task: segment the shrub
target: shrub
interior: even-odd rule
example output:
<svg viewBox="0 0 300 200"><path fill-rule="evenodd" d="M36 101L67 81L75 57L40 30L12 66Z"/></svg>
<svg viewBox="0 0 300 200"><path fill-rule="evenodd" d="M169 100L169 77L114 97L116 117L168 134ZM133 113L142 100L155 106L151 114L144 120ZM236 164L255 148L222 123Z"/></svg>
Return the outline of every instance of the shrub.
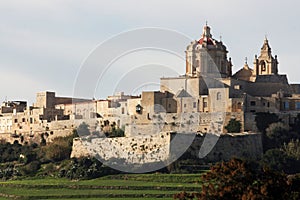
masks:
<svg viewBox="0 0 300 200"><path fill-rule="evenodd" d="M234 118L235 119L231 119L228 123L226 127L225 125L225 129L229 132L227 133L240 133L241 129L241 122L237 120Z"/></svg>
<svg viewBox="0 0 300 200"><path fill-rule="evenodd" d="M90 158L85 157L81 158L75 158L71 159L71 160L68 165L67 165L59 171L59 177L65 177L71 179L88 179L97 178L101 176L102 175L102 171L101 169L102 163L96 159L94 158Z"/></svg>
<svg viewBox="0 0 300 200"><path fill-rule="evenodd" d="M283 151L289 156L295 159L300 161L300 143L299 139L295 140L292 140L288 143L284 143L283 148L282 146L282 151Z"/></svg>
<svg viewBox="0 0 300 200"><path fill-rule="evenodd" d="M61 161L65 159L69 159L71 154L72 148L72 146L73 136L68 136L66 137L59 137L54 139L53 142L52 142L47 145L43 147L42 151L46 160L56 162Z"/></svg>
<svg viewBox="0 0 300 200"><path fill-rule="evenodd" d="M26 165L19 168L19 170L21 174L21 175L26 176L31 176L36 174L40 168L41 167L41 163L38 161L34 161Z"/></svg>
<svg viewBox="0 0 300 200"><path fill-rule="evenodd" d="M268 128L270 124L278 122L279 120L278 116L276 114L267 112L257 112L255 118L256 125L258 129L261 133L265 133L266 129Z"/></svg>
<svg viewBox="0 0 300 200"><path fill-rule="evenodd" d="M190 199L209 200L222 199L226 200L235 199L249 200L256 199L286 199L290 197L291 192L297 193L297 191L293 191L292 186L288 183L286 175L284 174L273 171L266 168L260 168L256 165L237 159L233 159L228 162L217 163L216 165L212 166L210 171L202 176L204 183L201 192L191 194L185 193L181 193L173 196L176 199L186 200Z"/></svg>

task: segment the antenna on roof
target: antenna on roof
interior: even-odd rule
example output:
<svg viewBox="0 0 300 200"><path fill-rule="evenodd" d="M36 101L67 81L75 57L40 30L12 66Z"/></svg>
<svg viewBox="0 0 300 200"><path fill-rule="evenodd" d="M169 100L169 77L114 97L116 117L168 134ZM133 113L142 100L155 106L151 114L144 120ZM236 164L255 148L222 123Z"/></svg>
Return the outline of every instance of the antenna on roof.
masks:
<svg viewBox="0 0 300 200"><path fill-rule="evenodd" d="M222 42L222 36L220 34L220 42Z"/></svg>
<svg viewBox="0 0 300 200"><path fill-rule="evenodd" d="M208 25L208 21L206 19L206 27Z"/></svg>
<svg viewBox="0 0 300 200"><path fill-rule="evenodd" d="M247 64L247 57L245 57L245 64Z"/></svg>

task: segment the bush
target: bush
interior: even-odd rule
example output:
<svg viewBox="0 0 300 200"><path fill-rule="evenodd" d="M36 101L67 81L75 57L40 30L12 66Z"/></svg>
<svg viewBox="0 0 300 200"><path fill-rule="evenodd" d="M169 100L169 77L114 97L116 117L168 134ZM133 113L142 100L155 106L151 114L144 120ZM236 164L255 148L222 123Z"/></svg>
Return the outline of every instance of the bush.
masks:
<svg viewBox="0 0 300 200"><path fill-rule="evenodd" d="M279 149L270 149L264 154L261 162L263 166L264 165L269 167L273 170L284 172L288 173L289 172L291 167L292 167L292 161L290 157L283 151Z"/></svg>
<svg viewBox="0 0 300 200"><path fill-rule="evenodd" d="M1 151L0 158L0 162L3 163L7 162L20 161L20 156L21 154L25 156L26 158L26 163L31 162L31 161L36 159L36 156L34 148L32 146L15 144L6 143L4 144L0 144L0 153Z"/></svg>
<svg viewBox="0 0 300 200"><path fill-rule="evenodd" d="M279 119L277 115L273 113L263 112L257 112L255 118L256 125L257 127L259 132L264 133L265 133L267 128L268 128L270 124L275 123L279 121Z"/></svg>
<svg viewBox="0 0 300 200"><path fill-rule="evenodd" d="M105 134L106 136L111 138L118 137L124 137L125 135L124 130L123 130L119 128L112 128L112 131L108 133Z"/></svg>
<svg viewBox="0 0 300 200"><path fill-rule="evenodd" d="M59 171L59 177L65 177L71 179L91 179L100 177L102 175L102 171L101 169L102 163L96 159L94 158L90 158L85 157L81 158L75 158L71 159L68 165L67 165Z"/></svg>
<svg viewBox="0 0 300 200"><path fill-rule="evenodd" d="M237 120L234 118L235 119L231 119L225 128L226 129L228 133L240 133L241 129L241 122Z"/></svg>
<svg viewBox="0 0 300 200"><path fill-rule="evenodd" d="M284 174L273 171L266 168L260 168L250 163L237 159L233 159L228 162L217 163L216 165L212 166L210 171L202 176L204 183L201 192L191 194L185 193L181 193L174 195L175 199L187 200L189 199L210 200L221 199L225 200L236 199L248 200L257 199L290 199L290 194L292 193L296 194L297 190L294 191L292 186L288 183L286 175Z"/></svg>
<svg viewBox="0 0 300 200"><path fill-rule="evenodd" d="M56 162L61 161L65 159L69 159L71 154L73 141L73 136L69 136L65 137L59 137L54 139L53 142L50 143L42 148L42 152L44 155L44 159L47 161L51 161Z"/></svg>
<svg viewBox="0 0 300 200"><path fill-rule="evenodd" d="M282 148L283 151L289 156L295 159L300 161L300 143L299 139L295 140L292 140L288 143L284 143L283 147Z"/></svg>
<svg viewBox="0 0 300 200"><path fill-rule="evenodd" d="M266 130L266 142L269 143L265 145L269 148L280 148L284 143L288 142L293 138L293 134L289 131L289 127L281 122L276 122L278 123L273 123L269 125L269 126Z"/></svg>
<svg viewBox="0 0 300 200"><path fill-rule="evenodd" d="M20 176L21 175L18 170L17 170L13 164L3 164L5 165L1 165L0 172L0 178L3 180L7 180L12 178L16 176Z"/></svg>
<svg viewBox="0 0 300 200"><path fill-rule="evenodd" d="M21 175L26 176L32 176L36 174L40 168L41 167L41 163L38 161L34 161L26 165L19 168L19 170L21 174Z"/></svg>

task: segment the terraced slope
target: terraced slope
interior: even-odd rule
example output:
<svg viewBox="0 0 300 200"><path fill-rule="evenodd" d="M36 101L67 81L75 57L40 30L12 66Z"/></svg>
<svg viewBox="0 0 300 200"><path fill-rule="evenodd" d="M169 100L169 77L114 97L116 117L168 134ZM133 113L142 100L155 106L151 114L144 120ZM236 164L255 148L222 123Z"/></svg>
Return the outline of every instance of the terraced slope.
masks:
<svg viewBox="0 0 300 200"><path fill-rule="evenodd" d="M116 200L125 198L132 199L155 199L159 198L168 199L172 199L173 194L182 191L199 191L201 186L200 174L188 174L184 175L174 174L139 174L137 175L130 174L126 175L120 175L106 176L98 179L79 181L72 181L65 179L48 178L34 179L0 182L0 199L58 199L112 199Z"/></svg>

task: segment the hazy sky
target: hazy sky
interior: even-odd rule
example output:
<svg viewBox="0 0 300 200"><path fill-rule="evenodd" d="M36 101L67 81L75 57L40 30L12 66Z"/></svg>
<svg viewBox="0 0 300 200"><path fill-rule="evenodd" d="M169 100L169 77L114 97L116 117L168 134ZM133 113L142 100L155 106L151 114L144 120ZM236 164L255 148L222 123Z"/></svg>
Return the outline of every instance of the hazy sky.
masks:
<svg viewBox="0 0 300 200"><path fill-rule="evenodd" d="M34 101L36 92L47 90L57 91L58 95L69 96L73 95L73 85L82 62L98 44L121 32L142 27L159 27L179 31L194 39L199 39L206 20L212 29L213 37L217 39L222 35L222 40L228 49L234 65L233 71L236 71L243 66L245 57L248 57L248 62L251 68L255 53L259 54L265 35L267 35L274 55L278 55L280 73L287 73L290 82L300 82L299 74L300 70L300 22L299 1L293 0L280 1L272 0L261 1L257 0L248 1L234 0L212 0L208 1L196 0L175 1L171 0L152 0L147 1L135 0L81 1L29 0L25 1L1 0L0 5L0 69L1 73L0 86L0 101L5 100L6 95L9 100L17 100L24 99L30 102ZM183 52L187 46L182 46ZM182 65L182 72L186 68Z"/></svg>

